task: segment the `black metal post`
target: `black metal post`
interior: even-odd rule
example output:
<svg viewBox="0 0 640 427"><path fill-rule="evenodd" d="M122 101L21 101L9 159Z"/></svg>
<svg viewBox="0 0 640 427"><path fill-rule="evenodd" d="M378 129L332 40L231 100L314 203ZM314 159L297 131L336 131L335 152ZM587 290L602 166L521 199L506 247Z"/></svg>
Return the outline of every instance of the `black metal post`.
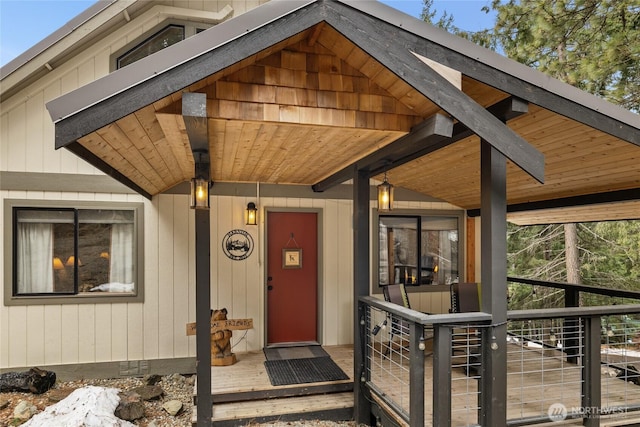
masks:
<svg viewBox="0 0 640 427"><path fill-rule="evenodd" d="M492 315L492 326L482 329L482 343L481 347L482 359L480 391L481 390L481 406L480 411L481 425L487 427L505 427L506 423L507 381L506 375L507 367L507 351L506 347L507 323L506 215L506 157L487 142L482 139L481 144L481 263L482 267L481 280L481 303L482 311Z"/></svg>
<svg viewBox="0 0 640 427"><path fill-rule="evenodd" d="M425 401L424 396L425 384L424 349L419 348L421 343L424 345L424 326L418 323L412 322L410 326L410 333L409 337L410 341L410 427L424 427L425 423L425 418L424 414L425 408Z"/></svg>
<svg viewBox="0 0 640 427"><path fill-rule="evenodd" d="M210 297L211 293L210 286L210 210L195 209L196 254L196 354L197 364L196 368L197 380L197 425L207 427L212 425L213 407L212 394L211 361L211 330Z"/></svg>
<svg viewBox="0 0 640 427"><path fill-rule="evenodd" d="M578 356L580 352L579 345L579 333L578 329L579 321L577 318L566 318L564 321L564 330L565 330L563 346L567 355L567 361L574 364L578 363ZM565 289L565 307L580 307L580 292L574 289Z"/></svg>
<svg viewBox="0 0 640 427"><path fill-rule="evenodd" d="M585 350L583 368L583 390L582 403L584 414L583 425L590 427L596 427L600 425L601 395L601 320L600 316L594 316L592 317L584 318L584 346Z"/></svg>
<svg viewBox="0 0 640 427"><path fill-rule="evenodd" d="M370 233L369 204L369 177L367 173L356 169L353 175L353 217L354 251L354 338L354 419L357 424L371 425L371 405L368 391L365 386L366 374L366 352L364 332L364 326L360 323L364 318L364 313L360 310L359 297L369 295L370 274L369 263Z"/></svg>
<svg viewBox="0 0 640 427"><path fill-rule="evenodd" d="M451 372L452 332L450 328L445 325L438 324L434 326L433 380L433 425L445 427L451 426Z"/></svg>
<svg viewBox="0 0 640 427"><path fill-rule="evenodd" d="M212 425L213 410L212 406L211 373L211 309L210 298L211 294L210 283L211 270L210 263L210 211L206 209L195 209L196 295L196 340L197 408L197 422L198 426L208 427ZM189 141L196 164L194 172L196 176L207 181L211 180L209 153L208 122L206 104L206 93L182 93L182 112Z"/></svg>

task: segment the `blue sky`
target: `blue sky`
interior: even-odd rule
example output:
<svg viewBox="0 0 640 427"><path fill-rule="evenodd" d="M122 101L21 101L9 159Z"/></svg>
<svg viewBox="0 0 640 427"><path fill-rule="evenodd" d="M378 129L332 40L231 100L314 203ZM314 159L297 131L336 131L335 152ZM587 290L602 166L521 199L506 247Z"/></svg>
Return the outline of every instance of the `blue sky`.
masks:
<svg viewBox="0 0 640 427"><path fill-rule="evenodd" d="M4 65L62 26L71 19L96 2L93 0L0 0L0 66ZM492 26L493 17L480 11L482 7L489 4L491 0L434 0L434 6L438 13L437 17L445 10L454 16L456 26L466 30L475 30ZM410 15L418 17L422 11L423 0L381 0L385 3Z"/></svg>

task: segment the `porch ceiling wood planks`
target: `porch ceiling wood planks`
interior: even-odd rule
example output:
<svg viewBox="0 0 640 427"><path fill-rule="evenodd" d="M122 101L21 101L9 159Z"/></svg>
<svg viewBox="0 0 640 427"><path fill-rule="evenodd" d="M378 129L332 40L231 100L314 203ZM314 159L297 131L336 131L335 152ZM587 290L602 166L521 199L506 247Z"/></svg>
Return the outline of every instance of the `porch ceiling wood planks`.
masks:
<svg viewBox="0 0 640 427"><path fill-rule="evenodd" d="M546 182L544 186L540 185L513 165L509 165L507 173L507 196L510 204L540 201L548 199L550 193L556 193L554 198L587 195L597 191L612 191L638 188L640 184L640 151L638 147L570 119L562 117L540 107L531 105L529 113L509 121L509 126L527 140L545 155L546 169ZM467 139L421 158L411 164L399 167L388 175L395 185L418 191L429 188L429 194L467 209L479 208L479 153L477 149L479 140L475 135ZM458 167L452 169L448 162L454 161Z"/></svg>

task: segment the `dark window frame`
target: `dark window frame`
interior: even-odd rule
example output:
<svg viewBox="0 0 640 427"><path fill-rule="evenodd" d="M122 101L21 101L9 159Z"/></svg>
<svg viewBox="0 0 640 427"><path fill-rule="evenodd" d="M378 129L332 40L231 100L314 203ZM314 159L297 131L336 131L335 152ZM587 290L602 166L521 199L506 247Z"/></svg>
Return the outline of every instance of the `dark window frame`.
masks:
<svg viewBox="0 0 640 427"><path fill-rule="evenodd" d="M186 27L183 25L171 23L168 23L161 28L155 31L151 34L147 36L135 45L124 52L119 54L115 59L115 68L118 69L125 67L134 63L143 58L158 52L162 50L167 47L171 46L185 40L187 38L187 34ZM174 43L156 51L148 54L131 62L121 66L121 60L141 48L146 44L150 42L161 33L172 28L180 29L182 32L182 39Z"/></svg>
<svg viewBox="0 0 640 427"><path fill-rule="evenodd" d="M28 200L5 199L4 208L4 214L5 224L3 232L6 237L4 241L4 306L32 305L71 304L89 304L144 302L144 204L133 202L99 202L40 200ZM17 240L16 236L17 224L16 210L74 211L74 251L76 255L80 244L78 232L80 227L75 226L81 222L78 218L78 212L84 210L118 210L133 211L134 219L134 233L133 237L134 251L133 263L135 284L135 292L121 294L114 292L99 295L91 293L79 292L77 279L78 275L78 265L74 263L74 293L17 293Z"/></svg>
<svg viewBox="0 0 640 427"><path fill-rule="evenodd" d="M116 49L110 56L109 63L110 73L124 67L119 67L119 60L124 56L139 48L161 32L170 27L183 27L183 41L209 28L213 25L205 23L176 18L168 18L154 26L143 34L137 37L120 48Z"/></svg>
<svg viewBox="0 0 640 427"><path fill-rule="evenodd" d="M466 244L465 241L465 211L461 210L396 209L389 212L380 212L376 209L373 209L372 222L372 270L371 274L372 294L381 294L384 286L380 284L379 275L380 265L380 217L418 218L417 226L421 229L421 217L448 218L457 218L458 240L458 274L460 279L465 277L465 265L464 261ZM406 285L406 290L411 293L418 292L449 292L451 286L447 284L419 284L415 285ZM422 232L417 232L417 248L421 247ZM418 251L418 270L419 272L421 260L420 251Z"/></svg>

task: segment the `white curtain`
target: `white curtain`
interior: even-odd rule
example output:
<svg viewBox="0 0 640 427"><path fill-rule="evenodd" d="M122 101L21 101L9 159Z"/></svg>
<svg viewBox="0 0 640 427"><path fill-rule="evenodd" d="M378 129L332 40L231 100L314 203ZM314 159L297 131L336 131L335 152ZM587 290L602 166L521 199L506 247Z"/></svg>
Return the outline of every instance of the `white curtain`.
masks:
<svg viewBox="0 0 640 427"><path fill-rule="evenodd" d="M17 279L18 294L31 293L46 293L53 292L54 285L53 266L53 226L50 224L32 223L19 223L18 228Z"/></svg>
<svg viewBox="0 0 640 427"><path fill-rule="evenodd" d="M131 291L133 291L133 235L134 227L132 223L112 224L111 238L110 273L110 283L131 284Z"/></svg>

